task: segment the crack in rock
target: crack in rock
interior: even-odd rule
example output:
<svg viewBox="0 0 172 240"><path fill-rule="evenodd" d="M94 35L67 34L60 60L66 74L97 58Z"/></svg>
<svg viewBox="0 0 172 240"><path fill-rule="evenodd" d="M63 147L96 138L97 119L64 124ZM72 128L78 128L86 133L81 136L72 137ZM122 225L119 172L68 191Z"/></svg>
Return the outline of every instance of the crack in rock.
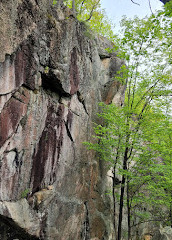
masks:
<svg viewBox="0 0 172 240"><path fill-rule="evenodd" d="M85 103L85 99L83 99L83 97L79 91L77 91L77 96L80 103L82 104L85 111L88 116L89 114L86 107Z"/></svg>
<svg viewBox="0 0 172 240"><path fill-rule="evenodd" d="M90 240L90 222L89 217L88 202L86 201L84 202L85 210L85 217L84 226L82 234L82 240Z"/></svg>
<svg viewBox="0 0 172 240"><path fill-rule="evenodd" d="M68 122L64 121L66 128L67 134L71 141L74 143L74 141L68 126Z"/></svg>

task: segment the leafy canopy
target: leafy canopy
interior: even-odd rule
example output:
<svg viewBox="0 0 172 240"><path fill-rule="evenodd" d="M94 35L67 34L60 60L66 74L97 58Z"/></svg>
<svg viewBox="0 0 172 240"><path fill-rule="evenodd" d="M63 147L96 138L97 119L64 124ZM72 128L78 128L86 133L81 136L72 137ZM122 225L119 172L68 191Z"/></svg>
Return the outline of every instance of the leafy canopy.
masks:
<svg viewBox="0 0 172 240"><path fill-rule="evenodd" d="M89 149L93 149L99 153L101 159L109 162L109 166L113 168L113 182L117 176L121 182L120 186L113 184L114 213L115 211L115 203L119 204L119 211L117 239L121 240L121 235L123 210L123 206L126 205L128 210L128 239L130 239L131 227L140 222L153 219L155 221L158 219L167 224L171 221L170 216L170 209L172 205L172 141L171 143L172 121L171 113L172 105L172 40L171 36L172 22L168 11L164 10L144 19L135 18L134 20L123 18L121 23L122 33L116 40L114 49L106 49L109 51L116 52L119 57L125 59L126 65L121 68L114 80L126 85L125 97L123 106L119 107L113 104L109 105L101 104L102 110L98 115L102 120L102 124L98 124L94 127L96 143L86 143ZM157 210L160 207L163 209L160 214ZM126 195L123 194L127 191Z"/></svg>
<svg viewBox="0 0 172 240"><path fill-rule="evenodd" d="M106 14L104 9L101 8L100 0L64 0L64 3L67 7L72 9L73 7L75 8L74 10L76 14L77 19L80 21L85 22L86 25L95 33L113 40L115 36L113 32L114 26L114 24L109 19ZM53 5L57 4L57 0L53 0Z"/></svg>

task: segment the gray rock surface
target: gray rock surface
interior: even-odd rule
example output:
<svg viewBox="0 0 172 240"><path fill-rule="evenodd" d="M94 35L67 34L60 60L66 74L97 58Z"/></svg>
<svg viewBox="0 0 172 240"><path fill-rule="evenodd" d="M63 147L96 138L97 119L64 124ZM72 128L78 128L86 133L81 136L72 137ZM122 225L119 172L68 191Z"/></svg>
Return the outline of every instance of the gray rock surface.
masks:
<svg viewBox="0 0 172 240"><path fill-rule="evenodd" d="M107 40L97 38L87 34L88 30L84 24L78 22L66 8L58 6L52 7L49 0L11 0L7 1L1 0L0 5L0 33L1 37L0 44L0 239L6 240L13 239L82 240L111 240L112 216L109 196L105 194L106 188L106 169L103 163L97 159L94 152L88 151L82 143L90 140L93 132L93 121L97 121L98 102L103 101L108 104L113 101L120 105L123 99L125 87L120 85L114 78L123 61L105 51L106 46L112 46Z"/></svg>
<svg viewBox="0 0 172 240"><path fill-rule="evenodd" d="M163 228L161 226L160 229L156 231L152 239L153 240L172 240L172 228L169 226L167 226Z"/></svg>

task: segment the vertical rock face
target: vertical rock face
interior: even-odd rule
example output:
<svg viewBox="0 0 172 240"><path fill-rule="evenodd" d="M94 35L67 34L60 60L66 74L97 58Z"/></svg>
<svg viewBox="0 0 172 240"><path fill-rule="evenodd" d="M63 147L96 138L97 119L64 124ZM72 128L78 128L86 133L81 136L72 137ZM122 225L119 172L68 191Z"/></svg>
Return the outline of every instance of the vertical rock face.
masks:
<svg viewBox="0 0 172 240"><path fill-rule="evenodd" d="M83 240L111 239L112 217L109 198L106 194L106 169L103 163L97 159L94 152L87 151L82 142L91 140L92 130L92 122L96 120L97 104L100 100L109 103L113 101L119 104L122 102L124 87L120 86L118 82L114 80L114 75L119 69L123 62L114 55L110 55L103 50L110 44L103 39L88 38L87 29L84 24L79 23L65 8L58 6L54 7L46 0L29 0L25 1L13 0L7 2L2 0L0 4L0 17L1 21L0 30L1 37L0 44L0 239L14 239Z"/></svg>

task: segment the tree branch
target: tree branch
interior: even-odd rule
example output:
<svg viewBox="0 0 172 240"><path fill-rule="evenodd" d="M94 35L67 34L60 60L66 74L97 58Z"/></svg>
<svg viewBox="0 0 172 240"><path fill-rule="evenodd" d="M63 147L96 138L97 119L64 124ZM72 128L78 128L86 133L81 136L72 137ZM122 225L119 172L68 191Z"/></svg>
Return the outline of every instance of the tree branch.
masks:
<svg viewBox="0 0 172 240"><path fill-rule="evenodd" d="M92 17L94 9L97 7L100 1L101 0L98 0L96 4L92 7L92 9L90 13L90 17L86 20L86 22L90 20Z"/></svg>
<svg viewBox="0 0 172 240"><path fill-rule="evenodd" d="M141 5L137 3L132 0L130 1L135 4L140 6Z"/></svg>
<svg viewBox="0 0 172 240"><path fill-rule="evenodd" d="M154 13L153 13L151 5L150 0L148 0L149 4L150 12L151 10L152 15L154 15Z"/></svg>
<svg viewBox="0 0 172 240"><path fill-rule="evenodd" d="M86 22L90 20L92 17L94 9L97 5L98 4L95 4L92 9L90 13L90 15L88 19L87 18Z"/></svg>

